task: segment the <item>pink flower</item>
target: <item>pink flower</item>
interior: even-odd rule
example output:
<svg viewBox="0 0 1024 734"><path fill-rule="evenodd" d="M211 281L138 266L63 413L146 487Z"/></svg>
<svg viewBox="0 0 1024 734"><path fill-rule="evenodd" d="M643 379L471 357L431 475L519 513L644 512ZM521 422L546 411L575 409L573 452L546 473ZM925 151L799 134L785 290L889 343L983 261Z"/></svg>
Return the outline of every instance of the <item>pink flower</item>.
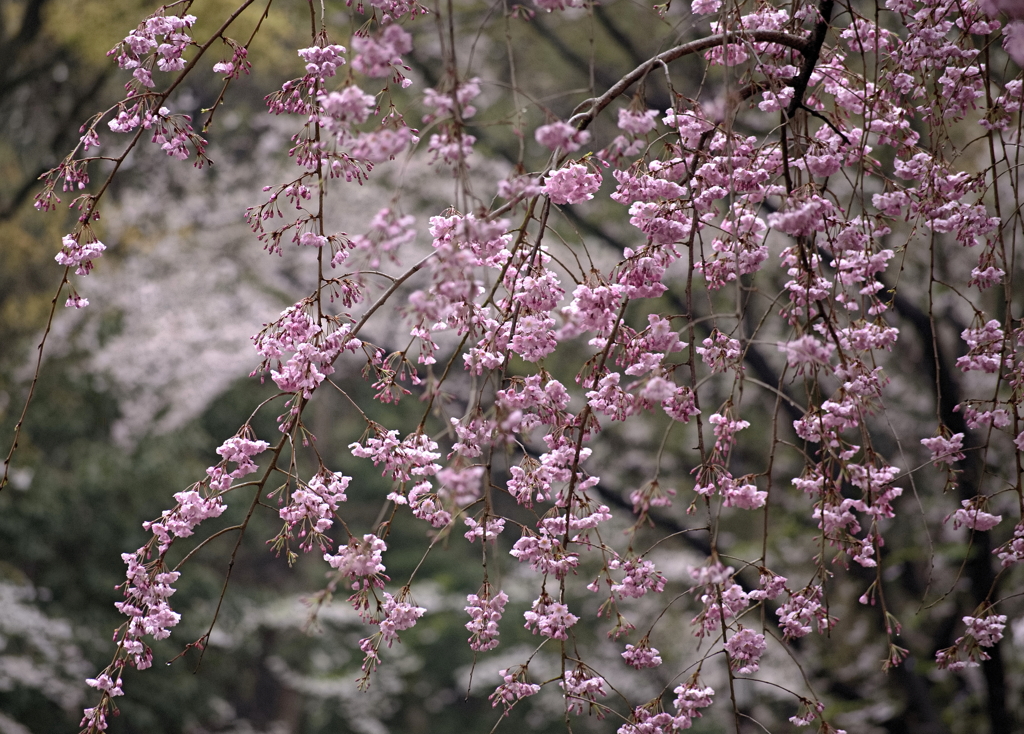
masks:
<svg viewBox="0 0 1024 734"><path fill-rule="evenodd" d="M376 38L368 36L357 35L352 38L352 48L356 55L352 62L352 67L361 73L371 77L388 77L395 67L403 67L401 56L410 52L413 47L411 35L396 24L388 24L381 35Z"/></svg>
<svg viewBox="0 0 1024 734"><path fill-rule="evenodd" d="M966 329L960 334L969 347L968 354L957 359L957 366L964 371L978 370L988 373L994 373L998 371L1001 363L1001 353L1004 337L1004 332L999 321L992 318L981 327Z"/></svg>
<svg viewBox="0 0 1024 734"><path fill-rule="evenodd" d="M984 532L990 530L1001 522L1003 516L990 514L979 509L978 497L974 499L962 501L962 509L958 509L952 516L954 529L958 528L963 525L973 530Z"/></svg>
<svg viewBox="0 0 1024 734"><path fill-rule="evenodd" d="M637 707L633 712L630 723L624 724L617 730L617 734L673 734L679 730L690 726L689 722L665 712L653 713L648 707Z"/></svg>
<svg viewBox="0 0 1024 734"><path fill-rule="evenodd" d="M764 112L777 112L787 107L790 103L795 94L795 89L791 86L785 86L777 92L770 90L766 90L762 93L763 101L758 104L759 109Z"/></svg>
<svg viewBox="0 0 1024 734"><path fill-rule="evenodd" d="M621 655L628 665L638 670L649 668L656 667L662 664L662 659L657 649L650 646L645 636L636 647L627 643L625 650Z"/></svg>
<svg viewBox="0 0 1024 734"><path fill-rule="evenodd" d="M589 675L585 669L579 668L575 670L567 670L559 685L563 688L567 702L567 708L571 713L582 714L585 701L591 705L591 712L598 696L602 697L606 696L605 681L602 677L595 675ZM597 708L597 718L603 718L603 712Z"/></svg>
<svg viewBox="0 0 1024 734"><path fill-rule="evenodd" d="M553 151L560 149L566 152L574 152L590 140L590 132L583 130L579 130L564 122L558 121L539 127L535 132L535 139L542 145Z"/></svg>
<svg viewBox="0 0 1024 734"><path fill-rule="evenodd" d="M568 552L563 548L559 538L551 536L542 530L541 536L525 535L516 542L510 554L520 562L529 562L533 570L546 574L552 574L559 579L565 578L570 571L574 573L579 561L577 554Z"/></svg>
<svg viewBox="0 0 1024 734"><path fill-rule="evenodd" d="M989 411L980 411L971 404L966 407L964 418L969 428L973 430L977 430L991 425L999 429L1008 427L1012 421L1009 413L1006 409L999 408Z"/></svg>
<svg viewBox="0 0 1024 734"><path fill-rule="evenodd" d="M1015 20L1006 25L1003 30L1003 47L1018 66L1024 66L1024 24L1019 20ZM1018 18L1022 17L1020 10L1016 8L1021 4L1014 1L1014 15L1010 17ZM1003 1L1008 7L1012 3Z"/></svg>
<svg viewBox="0 0 1024 734"><path fill-rule="evenodd" d="M774 599L780 595L786 588L787 578L773 573L762 568L760 579L760 584L761 588L754 590L749 593L749 598L755 600Z"/></svg>
<svg viewBox="0 0 1024 734"><path fill-rule="evenodd" d="M1002 566L1006 568L1024 560L1024 521L1015 525L1013 537L1002 546L992 552L997 554Z"/></svg>
<svg viewBox="0 0 1024 734"><path fill-rule="evenodd" d="M423 104L433 111L423 117L423 121L428 124L442 118L453 116L457 105L460 111L460 116L464 120L474 116L477 110L469 103L480 94L480 79L475 77L459 83L455 90L447 92L439 92L434 89L427 89L424 93Z"/></svg>
<svg viewBox="0 0 1024 734"><path fill-rule="evenodd" d="M355 124L359 124L366 121L376 105L376 98L362 91L358 86L351 85L346 87L340 92L321 93L318 100L325 114L331 118L332 124L331 129L337 132L345 127Z"/></svg>
<svg viewBox="0 0 1024 734"><path fill-rule="evenodd" d="M87 275L93 268L92 259L101 257L107 247L99 240L80 244L78 235L70 234L62 238L63 248L54 258L57 263L68 267L75 267L77 275Z"/></svg>
<svg viewBox="0 0 1024 734"><path fill-rule="evenodd" d="M306 485L301 485L291 494L290 502L279 510L279 516L294 529L301 525L300 537L309 535L300 546L303 551L310 552L315 537L319 538L320 548L325 551L330 541L321 537L333 524L333 519L339 503L347 501L345 491L352 479L339 473L323 472L316 474Z"/></svg>
<svg viewBox="0 0 1024 734"><path fill-rule="evenodd" d="M758 672L759 662L765 650L765 636L742 628L725 643L725 648L729 654L729 662L733 671L741 676L747 676Z"/></svg>
<svg viewBox="0 0 1024 734"><path fill-rule="evenodd" d="M425 608L413 605L403 600L397 600L390 594L384 591L384 619L380 622L381 638L390 648L398 636L397 632L406 630L414 626L419 618L426 612Z"/></svg>
<svg viewBox="0 0 1024 734"><path fill-rule="evenodd" d="M498 671L503 678L503 683L488 697L492 702L492 707L496 707L499 703L504 704L506 716L517 701L536 694L540 691L541 685L527 683L527 671L525 666L516 666L518 667Z"/></svg>
<svg viewBox="0 0 1024 734"><path fill-rule="evenodd" d="M107 730L108 724L106 717L107 709L105 705L95 707L85 708L83 717L79 725L89 731L94 731L103 732Z"/></svg>
<svg viewBox="0 0 1024 734"><path fill-rule="evenodd" d="M975 267L971 272L971 278L968 284L977 286L981 290L986 290L1002 283L1006 274L1004 270L993 266L990 266L983 269L980 267Z"/></svg>
<svg viewBox="0 0 1024 734"><path fill-rule="evenodd" d="M633 135L645 135L655 129L657 125L658 110L650 109L640 112L635 112L627 108L621 108L618 112L618 119L617 126L622 130Z"/></svg>
<svg viewBox="0 0 1024 734"><path fill-rule="evenodd" d="M473 634L469 640L470 648L478 652L488 651L498 646L498 637L499 633L498 624L502 617L505 606L508 601L508 596L502 590L496 597L488 598L486 590L483 597L473 594L467 595L467 605L464 609L472 619L464 626Z"/></svg>
<svg viewBox="0 0 1024 734"><path fill-rule="evenodd" d="M388 578L382 575L386 569L382 561L382 553L387 550L386 542L372 534L365 534L361 541L351 537L346 546L339 549L338 553L333 555L325 553L324 558L332 568L338 569L352 584L352 588L357 589L367 585L382 587L384 582L378 577Z"/></svg>
<svg viewBox="0 0 1024 734"><path fill-rule="evenodd" d="M821 604L823 594L820 586L805 587L799 592L791 593L788 601L776 611L780 625L783 629L786 640L805 636L811 632L813 624L819 633L824 633L835 625L836 621Z"/></svg>
<svg viewBox="0 0 1024 734"><path fill-rule="evenodd" d="M721 0L692 0L691 7L693 14L698 15L704 15L716 12L721 8Z"/></svg>
<svg viewBox="0 0 1024 734"><path fill-rule="evenodd" d="M624 420L637 410L637 406L635 396L619 388L620 374L612 371L600 380L597 390L588 391L586 395L588 403L593 410L609 417L613 420Z"/></svg>
<svg viewBox="0 0 1024 734"><path fill-rule="evenodd" d="M399 443L397 429L384 433L380 430L377 436L365 439L365 446L355 442L349 445L352 455L359 458L370 458L375 466L384 465L382 476L388 476L395 481L408 482L413 476L422 477L435 475L442 467L435 462L442 455L437 452L437 444L423 433L412 433Z"/></svg>
<svg viewBox="0 0 1024 734"><path fill-rule="evenodd" d="M943 464L950 465L955 462L963 460L966 456L962 453L964 433L955 433L947 439L943 436L921 439L921 443L931 452L931 461L937 465Z"/></svg>
<svg viewBox="0 0 1024 734"><path fill-rule="evenodd" d="M568 639L567 630L575 624L579 618L569 612L565 604L555 602L544 592L533 604L531 609L523 614L526 621L525 628L530 630L534 633L550 638L564 640Z"/></svg>
<svg viewBox="0 0 1024 734"><path fill-rule="evenodd" d="M579 164L573 164L554 171L545 179L544 190L554 204L577 204L594 198L594 194L599 188L601 184L601 178L598 174L590 172L587 167Z"/></svg>
<svg viewBox="0 0 1024 734"><path fill-rule="evenodd" d="M824 231L826 219L834 210L834 205L828 200L813 194L808 200L790 205L785 212L769 214L767 221L769 226L796 237L807 236L816 231Z"/></svg>
<svg viewBox="0 0 1024 734"><path fill-rule="evenodd" d="M736 617L749 606L750 597L733 579L735 571L732 567L724 567L720 562L716 561L711 564L691 569L690 576L697 582L693 591L701 593L699 597L704 609L690 622L698 628L694 633L696 637L703 637L719 628L723 620Z"/></svg>
<svg viewBox="0 0 1024 734"><path fill-rule="evenodd" d="M708 421L713 427L713 431L716 438L715 446L715 450L721 453L727 453L736 442L735 435L736 433L749 427L750 423L744 420L737 420L733 419L727 415L725 416L716 413L709 416Z"/></svg>
<svg viewBox="0 0 1024 734"><path fill-rule="evenodd" d="M204 497L193 488L186 491L176 493L174 497L178 504L173 510L165 510L157 521L148 521L143 523L144 529L151 531L159 541L159 550L162 555L169 548L172 541L172 535L178 538L188 537L192 535L196 526L206 519L220 516L227 508L219 496Z"/></svg>
<svg viewBox="0 0 1024 734"><path fill-rule="evenodd" d="M122 680L119 676L115 682L108 674L104 673L95 678L86 679L86 684L91 687L95 688L106 693L112 697L123 696Z"/></svg>
<svg viewBox="0 0 1024 734"><path fill-rule="evenodd" d="M716 329L710 337L703 339L702 346L695 349L706 365L715 373L739 367L742 350L741 343L737 340L729 337Z"/></svg>
<svg viewBox="0 0 1024 734"><path fill-rule="evenodd" d="M668 400L662 403L665 412L674 420L687 423L692 416L699 415L701 411L696 406L695 399L691 388L686 386L676 387L674 395Z"/></svg>
<svg viewBox="0 0 1024 734"><path fill-rule="evenodd" d="M666 579L656 569L652 562L639 559L629 559L623 560L617 558L610 560L608 565L611 570L623 569L625 576L621 582L612 584L611 591L621 597L640 598L649 592L660 593L664 590Z"/></svg>
<svg viewBox="0 0 1024 734"><path fill-rule="evenodd" d="M345 64L343 55L347 50L341 45L330 45L325 47L314 46L297 50L298 54L306 63L306 74L323 79L335 76L337 66Z"/></svg>
<svg viewBox="0 0 1024 734"><path fill-rule="evenodd" d="M722 493L724 497L723 505L727 507L733 506L745 509L756 509L764 506L767 499L767 492L758 490L754 484L739 484L731 481L727 483L723 482Z"/></svg>
<svg viewBox="0 0 1024 734"><path fill-rule="evenodd" d="M1009 18L1018 20L1024 18L1024 2L1021 0L979 0L979 5L986 14L993 18L1001 13L1005 13Z"/></svg>
<svg viewBox="0 0 1024 734"><path fill-rule="evenodd" d="M786 352L788 366L794 367L797 375L803 375L808 368L819 365L828 366L831 355L835 348L834 344L828 342L824 343L809 335L805 335L787 343L779 345L779 350Z"/></svg>
<svg viewBox="0 0 1024 734"><path fill-rule="evenodd" d="M692 720L702 716L698 709L705 708L712 704L715 691L710 687L700 687L695 680L691 681L674 689L676 696L673 702L677 715L674 723L675 729L686 729L692 727Z"/></svg>
<svg viewBox="0 0 1024 734"><path fill-rule="evenodd" d="M997 644L1002 638L1007 619L1007 615L989 615L984 617L976 617L966 616L962 618L967 627L966 634L974 638L981 647L991 647Z"/></svg>

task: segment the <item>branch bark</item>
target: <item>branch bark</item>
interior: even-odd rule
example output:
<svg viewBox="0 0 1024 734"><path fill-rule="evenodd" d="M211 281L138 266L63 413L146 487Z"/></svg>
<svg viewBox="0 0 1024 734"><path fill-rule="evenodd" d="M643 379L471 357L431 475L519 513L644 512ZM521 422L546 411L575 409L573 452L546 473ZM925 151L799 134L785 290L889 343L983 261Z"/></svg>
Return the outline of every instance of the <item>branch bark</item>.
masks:
<svg viewBox="0 0 1024 734"><path fill-rule="evenodd" d="M601 111L631 86L645 77L654 67L674 61L685 56L737 41L744 41L762 43L774 43L795 49L806 56L811 51L811 41L798 36L780 31L754 30L750 31L737 31L713 35L677 46L653 57L624 76L599 97L586 100L578 106L577 110L589 104L589 110L575 114L570 118L569 123L575 124L580 131L589 126Z"/></svg>

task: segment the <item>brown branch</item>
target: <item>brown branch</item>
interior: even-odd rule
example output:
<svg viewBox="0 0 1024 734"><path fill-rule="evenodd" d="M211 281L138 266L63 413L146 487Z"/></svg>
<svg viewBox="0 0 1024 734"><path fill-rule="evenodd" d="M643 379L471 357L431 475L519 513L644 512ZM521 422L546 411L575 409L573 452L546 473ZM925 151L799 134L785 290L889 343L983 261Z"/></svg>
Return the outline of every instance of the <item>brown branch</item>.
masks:
<svg viewBox="0 0 1024 734"><path fill-rule="evenodd" d="M789 85L795 90L794 94L786 112L786 118L790 120L803 105L803 101L810 78L819 59L821 50L830 27L830 22L834 7L834 0L822 0L818 8L819 18L811 38L802 52L805 60L804 65L799 75L790 81Z"/></svg>
<svg viewBox="0 0 1024 734"><path fill-rule="evenodd" d="M589 126L600 112L635 83L644 78L655 66L662 65L686 56L737 41L744 41L762 43L774 43L792 48L807 56L812 49L812 41L798 36L780 31L752 30L717 34L677 46L653 57L624 76L599 97L586 100L578 106L577 111L589 104L587 111L574 114L569 122L581 130ZM830 4L833 0L824 0Z"/></svg>

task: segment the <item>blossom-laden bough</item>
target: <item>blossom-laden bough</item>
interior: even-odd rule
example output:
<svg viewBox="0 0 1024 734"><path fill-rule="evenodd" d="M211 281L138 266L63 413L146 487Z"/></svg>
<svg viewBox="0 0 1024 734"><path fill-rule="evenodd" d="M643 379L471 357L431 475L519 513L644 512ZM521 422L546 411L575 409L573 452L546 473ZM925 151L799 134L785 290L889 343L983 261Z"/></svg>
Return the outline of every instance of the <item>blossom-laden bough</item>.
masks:
<svg viewBox="0 0 1024 734"><path fill-rule="evenodd" d="M387 542L396 514L408 511L426 525L432 550L457 527L482 548L481 586L465 600L470 647L482 656L498 646L507 607L519 604L527 630L562 662L556 678L534 682L527 659L504 669L491 701L505 712L557 682L568 718L588 713L615 718L619 734L682 731L712 705L746 726L737 688L752 680L787 689L765 673L765 655L803 670L792 640L844 633L831 599L858 585L860 604L876 607L882 666L917 676L906 660L912 640L894 615L886 548L900 543L911 492L930 505L950 504L949 523L931 528L963 547L962 575L973 605L953 646L925 650L941 669L985 665L992 731L1010 731L999 644L1017 601L1001 591L1023 557L1024 346L1018 263L1021 13L1017 3L887 0L886 4L778 4L694 0L690 8L659 6L666 40L679 13L696 35L649 57L554 121L551 114L528 136L510 42L506 82L461 70L455 9L403 0L372 0L349 9L353 30L342 38L312 3L310 45L297 50L299 75L266 97L268 112L294 121L292 179L271 184L245 214L256 240L271 254L302 247L317 285L253 337L262 375L276 384L279 434L257 438L247 422L217 450L223 459L147 528L151 541L130 554L115 655L90 684L100 695L81 722L86 732L104 731L126 668L152 665L147 638L165 639L181 618L169 604L182 567L206 540L172 567L168 553L234 501L249 502L243 522L208 535L237 534L236 552L254 512L274 508L283 524L271 544L280 553L320 553L333 572L324 598L348 586L350 603L371 631L360 642L364 686L397 640L430 611L414 602L415 574L395 587L387 573ZM261 24L244 43L226 35L254 2L244 2L205 41L196 41L192 0L179 0L152 13L110 53L130 76L123 100L87 121L75 151L45 176L37 208L56 207L59 189L77 192L78 223L56 255L69 307L86 308L87 277L105 249L96 232L103 197L131 151L147 137L173 158L206 165L206 142L189 117L171 111L174 92L189 74L217 73L226 87L257 62L248 52ZM372 407L350 404L367 428L350 453L373 462L393 487L373 528L349 528L344 510L350 480L321 458L303 412L341 367L358 361L384 404L418 396L425 405L418 425L391 427L375 422ZM693 603L692 650L652 701L635 701L617 692L578 634L585 590L602 598L613 638L630 634L639 599L665 598L638 638L621 644L623 663L638 674L668 665L655 645L670 607ZM454 206L419 229L398 203L380 209L365 236L330 230L330 199L417 155L430 159L440 180L454 179ZM506 178L481 191L478 146L498 142L486 109L499 93L516 96L511 122L522 151ZM664 431L640 489L624 488L611 460L620 421ZM564 12L579 22L609 11L588 2L536 2L537 8L495 6L506 23L543 23L547 13ZM494 584L501 546L514 527L511 556L534 577L532 602ZM792 694L793 723L835 732L809 674ZM665 547L681 537L707 555L684 579L656 567ZM913 389L934 415L927 433L911 438L898 413ZM371 342L368 323L387 314L398 346ZM944 474L953 503L915 481ZM736 541L733 528L762 529L759 544ZM684 61L706 76L696 87L676 70ZM703 682L717 662L725 692ZM614 255L589 251L593 240L617 245ZM89 177L102 161L110 165L99 187ZM672 448L671 432L689 435L686 450ZM795 524L784 540L775 517ZM431 240L425 255L413 243L423 234ZM547 164L525 169L540 150Z"/></svg>

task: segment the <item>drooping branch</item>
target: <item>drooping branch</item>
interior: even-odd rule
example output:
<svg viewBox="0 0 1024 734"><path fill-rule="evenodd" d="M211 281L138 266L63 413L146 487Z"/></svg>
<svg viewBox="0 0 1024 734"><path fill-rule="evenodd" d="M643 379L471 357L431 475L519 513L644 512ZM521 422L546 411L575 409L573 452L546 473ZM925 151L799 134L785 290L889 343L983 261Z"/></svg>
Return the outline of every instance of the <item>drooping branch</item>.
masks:
<svg viewBox="0 0 1024 734"><path fill-rule="evenodd" d="M956 465L961 470L957 494L959 501L971 500L979 494L985 468L982 459L984 444L969 428L963 414L958 408L962 399L962 391L950 358L938 340L931 318L908 298L895 291L893 301L896 312L909 322L921 342L923 357L920 361L921 367L935 386L938 397L938 413L944 424L954 433L963 433L964 458ZM989 659L980 661L988 695L988 715L993 734L1009 734L1013 729L1012 717L1007 707L1005 673L1001 642L997 642L989 650ZM995 590L998 576L993 565L991 531L973 530L972 535L972 546L964 566L965 575L969 579L972 603L978 605L988 600ZM948 644L949 639L944 639L938 645Z"/></svg>
<svg viewBox="0 0 1024 734"><path fill-rule="evenodd" d="M811 48L811 41L798 36L780 31L758 30L749 30L717 34L677 46L653 57L624 76L599 97L586 100L578 105L577 110L585 109L571 117L569 123L582 130L589 126L600 112L635 83L641 80L656 66L669 63L683 57L719 46L742 41L761 43L773 43L789 47L807 56Z"/></svg>

